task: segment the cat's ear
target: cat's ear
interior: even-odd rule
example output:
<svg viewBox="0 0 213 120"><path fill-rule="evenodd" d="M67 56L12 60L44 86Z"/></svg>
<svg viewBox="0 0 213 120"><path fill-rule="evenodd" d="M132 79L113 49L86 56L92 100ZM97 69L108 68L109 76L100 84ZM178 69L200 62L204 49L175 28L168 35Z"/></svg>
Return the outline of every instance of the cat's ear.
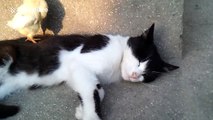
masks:
<svg viewBox="0 0 213 120"><path fill-rule="evenodd" d="M155 23L153 23L150 28L145 31L142 35L143 39L144 37L146 41L147 39L147 42L153 42L154 35L154 31Z"/></svg>
<svg viewBox="0 0 213 120"><path fill-rule="evenodd" d="M165 62L163 64L163 72L167 72L175 70L179 68L178 66L172 65Z"/></svg>

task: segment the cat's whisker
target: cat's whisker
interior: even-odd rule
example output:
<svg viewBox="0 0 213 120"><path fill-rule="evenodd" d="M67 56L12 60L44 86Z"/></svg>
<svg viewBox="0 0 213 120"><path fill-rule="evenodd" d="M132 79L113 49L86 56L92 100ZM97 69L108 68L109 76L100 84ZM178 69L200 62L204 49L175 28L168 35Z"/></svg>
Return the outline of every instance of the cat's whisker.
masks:
<svg viewBox="0 0 213 120"><path fill-rule="evenodd" d="M164 72L155 71L151 71L154 73L162 73Z"/></svg>

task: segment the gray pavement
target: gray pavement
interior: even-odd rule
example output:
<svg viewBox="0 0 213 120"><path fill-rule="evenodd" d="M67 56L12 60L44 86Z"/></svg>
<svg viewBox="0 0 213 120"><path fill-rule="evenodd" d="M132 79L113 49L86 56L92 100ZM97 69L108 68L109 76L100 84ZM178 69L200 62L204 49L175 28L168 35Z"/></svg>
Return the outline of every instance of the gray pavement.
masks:
<svg viewBox="0 0 213 120"><path fill-rule="evenodd" d="M182 73L181 80L183 90L184 88L184 92L181 99L184 99L184 104L185 118L191 120L213 120L213 73L212 75L213 69L213 45L212 47L213 41L213 16L211 15L213 10L213 4L211 0L185 0L184 11L184 17L183 24L184 28L183 35L183 48Z"/></svg>
<svg viewBox="0 0 213 120"><path fill-rule="evenodd" d="M213 85L211 71L212 73L212 54L211 37L212 16L210 16L213 6L210 0L187 0L183 6L183 0L92 0L47 0L51 7L46 26L48 28L56 34L85 33L106 33L137 36L145 29L154 22L156 23L155 39L160 53L165 61L181 66L180 69L164 75L154 82L147 84L138 84L126 82L116 83L104 86L106 94L102 107L104 120L209 120L213 119L212 108L213 110ZM75 108L79 103L75 93L66 86L64 85L50 88L31 91L21 91L12 95L3 102L10 104L16 104L22 107L21 111L17 116L9 118L8 120L75 120L74 116ZM10 19L14 14L11 8L16 8L22 1L8 1L0 0L1 5L0 10L4 14L0 16L0 39L13 39L22 35L12 30L5 25L6 21ZM182 19L183 11L184 6L184 20Z"/></svg>

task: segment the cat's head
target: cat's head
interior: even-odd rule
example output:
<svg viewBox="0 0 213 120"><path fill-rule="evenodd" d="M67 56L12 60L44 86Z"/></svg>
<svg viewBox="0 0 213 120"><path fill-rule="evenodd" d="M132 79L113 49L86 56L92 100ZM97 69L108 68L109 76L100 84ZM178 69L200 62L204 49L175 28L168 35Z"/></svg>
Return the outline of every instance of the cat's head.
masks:
<svg viewBox="0 0 213 120"><path fill-rule="evenodd" d="M168 72L176 69L180 67L176 66L167 63L162 60L160 56L154 43L154 23L150 28L145 31L142 35L135 37L130 37L127 43L127 48L125 49L121 67L122 75L123 79L129 81L136 82L140 81L145 82L150 82L154 80L162 73Z"/></svg>

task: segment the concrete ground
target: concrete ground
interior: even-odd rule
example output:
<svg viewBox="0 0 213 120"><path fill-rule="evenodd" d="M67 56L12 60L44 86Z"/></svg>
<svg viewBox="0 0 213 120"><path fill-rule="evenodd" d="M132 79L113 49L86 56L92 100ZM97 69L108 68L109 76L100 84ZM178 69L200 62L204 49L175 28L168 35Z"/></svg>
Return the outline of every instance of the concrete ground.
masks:
<svg viewBox="0 0 213 120"><path fill-rule="evenodd" d="M145 29L154 22L156 23L155 40L161 55L165 61L180 66L180 69L162 76L154 82L148 84L123 82L104 86L106 94L102 107L104 120L209 120L213 119L213 89L212 74L210 74L213 70L212 54L211 50L212 34L211 28L212 24L212 18L211 13L213 6L212 0L186 0L183 5L184 0L91 0L47 0L50 7L47 19L46 27L55 34L86 33L109 33L114 34L129 35L133 36L138 35ZM17 115L7 119L11 120L75 120L74 116L75 108L79 103L75 93L65 85L45 89L41 89L33 91L21 91L11 96L7 99L1 102L9 104L16 104L21 106L21 112ZM0 17L0 40L16 38L21 36L20 34L6 26L6 22L15 14L14 9L21 4L21 0L7 1L0 0L2 14Z"/></svg>
<svg viewBox="0 0 213 120"><path fill-rule="evenodd" d="M184 91L181 98L185 104L184 106L185 118L192 120L212 120L213 118L213 73L212 75L213 69L213 45L212 47L213 41L213 16L211 16L213 9L213 4L211 0L185 0L184 8L184 12L183 27L184 25L183 34L183 51L182 70L182 74L181 79L182 87Z"/></svg>

